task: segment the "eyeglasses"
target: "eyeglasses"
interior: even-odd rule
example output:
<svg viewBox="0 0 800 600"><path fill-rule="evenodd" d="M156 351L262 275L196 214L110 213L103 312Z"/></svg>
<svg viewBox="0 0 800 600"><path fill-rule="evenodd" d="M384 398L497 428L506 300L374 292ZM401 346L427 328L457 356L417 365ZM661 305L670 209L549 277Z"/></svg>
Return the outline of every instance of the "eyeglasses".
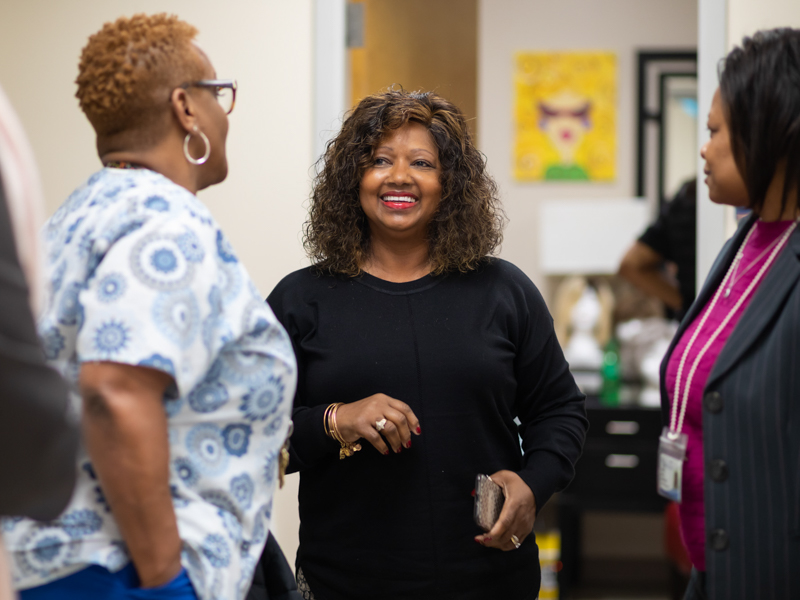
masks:
<svg viewBox="0 0 800 600"><path fill-rule="evenodd" d="M178 86L184 89L191 87L201 87L211 89L220 105L226 114L230 114L235 106L236 94L238 86L236 80L218 80L202 80L189 83Z"/></svg>

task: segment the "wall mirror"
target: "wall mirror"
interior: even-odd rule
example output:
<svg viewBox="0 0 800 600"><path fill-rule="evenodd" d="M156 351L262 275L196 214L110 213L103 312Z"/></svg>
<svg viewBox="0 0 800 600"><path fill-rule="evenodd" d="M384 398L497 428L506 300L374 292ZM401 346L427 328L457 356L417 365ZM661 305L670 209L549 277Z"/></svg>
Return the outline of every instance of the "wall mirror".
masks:
<svg viewBox="0 0 800 600"><path fill-rule="evenodd" d="M638 52L638 136L637 145L638 155L636 192L638 196L646 198L659 209L674 196L683 183L697 176L697 124L698 114L697 91L697 55L695 51L679 52L644 52Z"/></svg>

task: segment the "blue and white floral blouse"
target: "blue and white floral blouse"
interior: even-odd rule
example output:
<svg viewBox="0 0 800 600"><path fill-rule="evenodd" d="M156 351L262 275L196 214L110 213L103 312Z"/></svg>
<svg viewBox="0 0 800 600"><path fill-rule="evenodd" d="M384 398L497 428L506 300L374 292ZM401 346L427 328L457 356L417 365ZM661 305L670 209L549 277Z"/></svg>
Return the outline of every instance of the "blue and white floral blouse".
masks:
<svg viewBox="0 0 800 600"><path fill-rule="evenodd" d="M296 364L288 337L257 290L208 210L190 192L151 170L104 169L94 175L61 206L45 227L50 297L39 327L49 363L65 376L73 391L73 405L79 413L81 401L76 391L81 362L108 361L157 368L173 376L176 386L168 392L164 404L169 426L170 482L179 531L183 542L183 564L200 599L240 599L245 596L268 533L280 451L290 424L290 411L296 383ZM95 563L115 572L129 562L124 544L85 450L78 458L79 480L73 499L59 519L44 524L25 519L6 519L1 527L12 558L15 586L22 589L38 586Z"/></svg>

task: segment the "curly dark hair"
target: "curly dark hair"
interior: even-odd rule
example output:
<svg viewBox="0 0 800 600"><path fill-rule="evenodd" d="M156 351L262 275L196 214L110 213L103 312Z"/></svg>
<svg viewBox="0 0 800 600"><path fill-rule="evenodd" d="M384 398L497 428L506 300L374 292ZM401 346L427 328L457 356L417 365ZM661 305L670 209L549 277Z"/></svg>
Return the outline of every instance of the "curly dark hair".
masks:
<svg viewBox="0 0 800 600"><path fill-rule="evenodd" d="M338 135L328 143L311 195L310 215L304 226L304 247L319 273L358 276L370 253L370 229L359 196L361 177L372 162L376 147L386 135L411 121L424 125L430 132L438 149L441 166L442 198L427 231L431 273L436 275L448 272L465 272L476 269L486 257L494 253L501 243L505 216L501 207L495 182L487 172L485 158L474 145L464 115L455 105L434 93L392 90L365 97L347 117Z"/></svg>
<svg viewBox="0 0 800 600"><path fill-rule="evenodd" d="M137 14L131 17L122 17L111 23L105 23L101 30L91 36L81 54L76 96L82 109L98 135L112 135L122 131L151 126L157 114L167 110L169 90L189 81L202 78L203 70L192 45L198 29L173 15L161 13L153 15Z"/></svg>

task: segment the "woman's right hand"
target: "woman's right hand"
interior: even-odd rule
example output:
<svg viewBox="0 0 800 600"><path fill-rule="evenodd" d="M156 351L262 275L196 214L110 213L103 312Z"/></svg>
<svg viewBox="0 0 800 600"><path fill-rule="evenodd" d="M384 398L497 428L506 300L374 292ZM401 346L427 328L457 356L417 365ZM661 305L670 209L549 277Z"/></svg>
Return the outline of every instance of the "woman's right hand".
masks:
<svg viewBox="0 0 800 600"><path fill-rule="evenodd" d="M406 403L383 394L379 393L355 402L341 405L336 414L337 428L346 442L354 442L361 438L367 440L380 452L385 455L390 454L389 446L396 453L400 452L402 447L411 448L411 434L420 435L421 431L419 421L414 413ZM386 420L383 430L379 433L375 424L383 419Z"/></svg>

